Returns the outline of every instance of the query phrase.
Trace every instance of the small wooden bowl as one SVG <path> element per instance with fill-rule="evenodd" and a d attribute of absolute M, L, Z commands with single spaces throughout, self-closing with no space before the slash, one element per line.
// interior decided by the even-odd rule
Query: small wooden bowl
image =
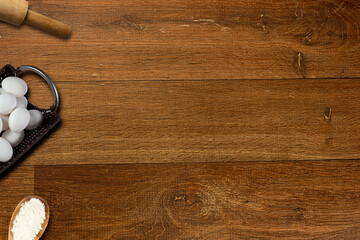
<path fill-rule="evenodd" d="M 22 204 L 28 201 L 33 198 L 39 199 L 40 201 L 44 203 L 45 207 L 45 219 L 43 224 L 42 225 L 42 229 L 37 235 L 35 239 L 36 240 L 40 239 L 44 232 L 47 227 L 49 221 L 50 213 L 50 209 L 48 203 L 42 198 L 38 196 L 32 195 L 26 197 L 19 202 L 12 215 L 9 226 L 8 239 L 9 240 L 13 240 L 13 234 L 11 230 L 15 219 L 20 210 Z"/>

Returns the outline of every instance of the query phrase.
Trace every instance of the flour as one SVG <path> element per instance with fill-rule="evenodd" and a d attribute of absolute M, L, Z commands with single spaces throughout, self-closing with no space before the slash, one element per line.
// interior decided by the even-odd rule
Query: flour
<path fill-rule="evenodd" d="M 46 217 L 45 206 L 43 202 L 35 198 L 31 198 L 30 200 L 22 204 L 19 212 L 16 216 L 11 230 L 13 234 L 13 240 L 34 240 L 37 235 L 42 229 L 42 225 Z"/>

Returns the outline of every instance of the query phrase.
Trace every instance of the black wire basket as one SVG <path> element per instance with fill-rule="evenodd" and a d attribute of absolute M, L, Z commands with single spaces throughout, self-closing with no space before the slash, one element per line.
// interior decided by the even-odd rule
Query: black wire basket
<path fill-rule="evenodd" d="M 53 93 L 54 101 L 53 105 L 48 109 L 40 109 L 33 105 L 29 101 L 27 109 L 30 110 L 34 109 L 38 110 L 42 113 L 44 118 L 43 121 L 39 127 L 33 130 L 25 130 L 24 138 L 21 143 L 17 146 L 13 148 L 13 157 L 7 162 L 0 162 L 0 177 L 11 167 L 16 163 L 22 159 L 25 155 L 58 124 L 60 123 L 60 117 L 57 112 L 59 105 L 59 95 L 57 90 L 52 80 L 46 73 L 39 69 L 33 66 L 26 65 L 20 67 L 16 69 L 10 65 L 7 65 L 0 70 L 0 85 L 4 78 L 11 76 L 19 76 L 26 72 L 31 72 L 37 74 L 45 80 L 48 84 Z"/>

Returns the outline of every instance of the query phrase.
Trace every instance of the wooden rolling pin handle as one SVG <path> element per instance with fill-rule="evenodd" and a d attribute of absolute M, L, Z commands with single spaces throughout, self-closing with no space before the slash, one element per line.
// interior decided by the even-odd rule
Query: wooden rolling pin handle
<path fill-rule="evenodd" d="M 25 23 L 57 36 L 63 38 L 68 38 L 71 34 L 71 28 L 67 25 L 58 21 L 45 16 L 29 9 L 25 18 L 24 23 Z"/>

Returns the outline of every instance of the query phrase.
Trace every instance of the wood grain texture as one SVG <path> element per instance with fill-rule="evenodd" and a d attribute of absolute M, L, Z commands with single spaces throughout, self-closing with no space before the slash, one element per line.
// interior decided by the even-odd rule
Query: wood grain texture
<path fill-rule="evenodd" d="M 30 195 L 34 193 L 34 166 L 27 166 L 19 165 L 3 177 L 0 178 L 0 239 L 8 239 L 8 232 L 10 220 L 13 212 L 19 202 L 26 196 Z"/>
<path fill-rule="evenodd" d="M 360 239 L 360 161 L 359 103 L 360 83 L 359 37 L 360 5 L 358 0 L 281 0 L 275 1 L 253 0 L 132 0 L 29 0 L 30 8 L 71 25 L 74 31 L 71 39 L 64 41 L 27 26 L 19 28 L 0 23 L 0 59 L 15 66 L 31 64 L 43 69 L 53 78 L 60 92 L 62 125 L 28 156 L 22 164 L 0 181 L 0 239 L 6 238 L 8 220 L 18 201 L 27 195 L 35 193 L 48 201 L 52 214 L 44 239 L 92 240 L 155 239 Z M 30 85 L 30 101 L 45 108 L 51 105 L 51 96 L 41 83 L 33 80 Z"/>
<path fill-rule="evenodd" d="M 94 1 L 72 0 L 32 0 L 29 7 L 73 26 L 73 35 L 69 41 L 63 41 L 26 26 L 20 29 L 2 24 L 0 44 L 9 46 L 0 53 L 3 62 L 18 65 L 29 63 L 47 69 L 49 74 L 55 78 L 68 81 L 88 80 L 92 73 L 97 81 L 179 79 L 242 79 L 317 78 L 360 77 L 359 44 L 359 36 L 360 6 L 358 0 L 319 0 L 315 1 L 303 0 L 296 1 L 282 0 L 277 1 L 225 0 L 210 1 L 190 0 L 115 1 L 111 0 Z"/>
<path fill-rule="evenodd" d="M 57 82 L 62 97 L 61 107 L 62 125 L 37 149 L 26 160 L 25 164 L 51 165 L 56 164 L 97 164 L 101 163 L 168 162 L 259 161 L 286 160 L 359 159 L 360 153 L 358 124 L 360 121 L 359 102 L 360 84 L 359 79 L 325 80 L 309 80 L 207 81 L 141 81 L 111 82 Z M 34 102 L 41 102 L 41 98 L 49 90 L 34 92 Z M 34 84 L 33 89 L 40 89 Z"/>
<path fill-rule="evenodd" d="M 360 161 L 307 161 L 303 162 L 233 163 L 164 164 L 151 164 L 67 166 L 35 166 L 35 193 L 46 198 L 52 210 L 51 224 L 43 239 L 91 239 L 95 240 L 126 239 L 308 239 L 360 239 L 360 185 Z"/>

